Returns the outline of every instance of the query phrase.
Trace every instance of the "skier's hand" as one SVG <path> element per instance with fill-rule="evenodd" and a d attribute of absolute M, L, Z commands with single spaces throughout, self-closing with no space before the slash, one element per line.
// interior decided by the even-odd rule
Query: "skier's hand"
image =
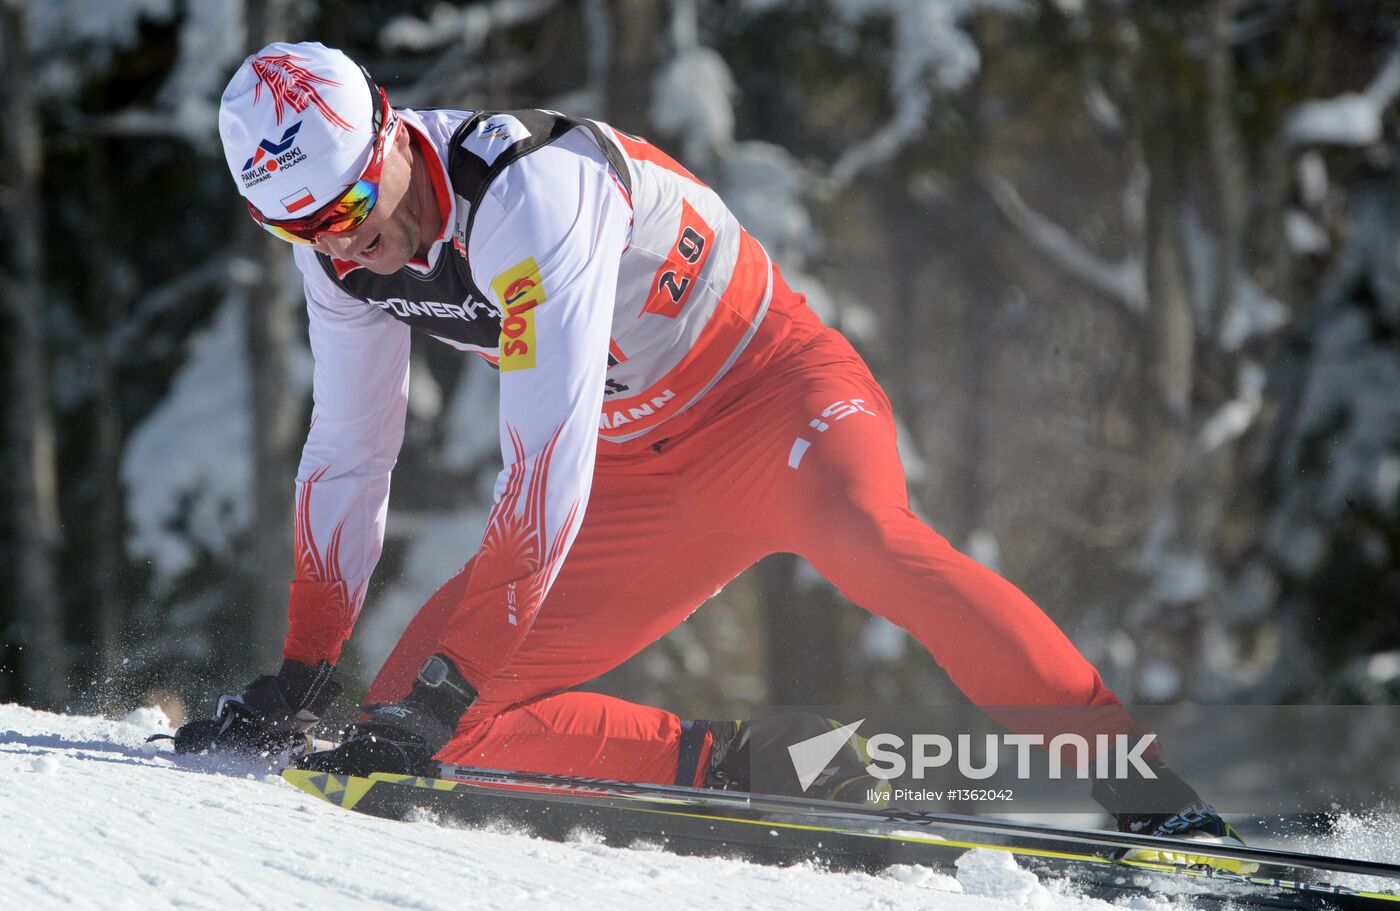
<path fill-rule="evenodd" d="M 332 679 L 334 667 L 325 661 L 314 667 L 286 658 L 277 675 L 264 675 L 253 681 L 241 695 L 225 695 L 219 701 L 214 718 L 191 721 L 180 727 L 173 737 L 176 753 L 223 752 L 258 754 L 278 753 L 290 747 L 310 730 L 341 691 L 341 687 Z"/>

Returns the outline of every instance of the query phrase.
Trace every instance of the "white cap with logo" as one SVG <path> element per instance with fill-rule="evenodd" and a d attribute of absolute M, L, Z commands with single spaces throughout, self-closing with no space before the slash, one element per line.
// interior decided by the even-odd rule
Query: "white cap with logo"
<path fill-rule="evenodd" d="M 374 146 L 374 111 L 378 101 L 363 70 L 342 52 L 316 42 L 271 44 L 246 59 L 232 77 L 220 100 L 219 128 L 226 161 L 241 194 L 266 218 L 276 221 L 303 218 L 342 195 L 364 170 Z"/>

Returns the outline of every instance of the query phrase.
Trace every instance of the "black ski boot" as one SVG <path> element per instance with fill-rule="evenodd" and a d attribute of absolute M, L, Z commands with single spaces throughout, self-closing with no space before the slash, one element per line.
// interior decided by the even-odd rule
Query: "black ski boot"
<path fill-rule="evenodd" d="M 333 679 L 334 667 L 326 661 L 313 666 L 285 658 L 277 675 L 263 675 L 252 681 L 241 695 L 225 695 L 219 700 L 214 718 L 197 719 L 183 724 L 174 735 L 155 734 L 147 740 L 171 739 L 176 753 L 236 753 L 276 757 L 285 752 L 300 756 L 321 717 L 341 692 L 341 687 Z"/>
<path fill-rule="evenodd" d="M 409 694 L 401 701 L 367 706 L 364 719 L 349 728 L 346 738 L 334 749 L 309 754 L 297 762 L 300 768 L 337 774 L 363 776 L 376 772 L 432 777 L 436 769 L 431 758 L 451 740 L 459 719 L 476 700 L 477 692 L 444 656 L 434 654 L 425 661 Z"/>
<path fill-rule="evenodd" d="M 887 805 L 889 797 L 888 783 L 869 774 L 865 769 L 870 760 L 865 747 L 865 739 L 851 734 L 822 769 L 813 771 L 814 777 L 804 785 L 790 759 L 788 748 L 818 736 L 831 735 L 842 727 L 841 723 L 814 713 L 795 713 L 746 721 L 708 722 L 712 736 L 712 748 L 703 786 L 723 790 L 753 791 L 752 757 L 759 754 L 771 763 L 771 775 L 758 782 L 764 791 L 776 794 L 878 806 Z"/>
<path fill-rule="evenodd" d="M 1147 757 L 1144 761 L 1156 775 L 1155 779 L 1096 779 L 1093 790 L 1093 797 L 1113 815 L 1119 831 L 1131 834 L 1173 838 L 1210 844 L 1245 846 L 1240 834 L 1199 796 L 1196 791 L 1156 757 Z M 1126 850 L 1122 856 L 1126 859 L 1187 866 L 1204 865 L 1240 874 L 1251 874 L 1259 868 L 1257 863 L 1211 857 L 1190 852 L 1143 848 Z"/>

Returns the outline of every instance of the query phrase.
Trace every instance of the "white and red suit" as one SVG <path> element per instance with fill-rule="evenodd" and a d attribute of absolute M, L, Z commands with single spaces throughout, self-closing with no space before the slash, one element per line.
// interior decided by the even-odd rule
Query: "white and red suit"
<path fill-rule="evenodd" d="M 405 697 L 420 663 L 435 651 L 449 656 L 480 695 L 439 758 L 479 765 L 646 781 L 676 781 L 682 723 L 670 712 L 567 689 L 613 668 L 670 630 L 741 571 L 771 552 L 799 553 L 852 601 L 904 628 L 928 649 L 970 699 L 984 707 L 1060 705 L 1095 709 L 1094 730 L 1133 728 L 1128 716 L 1094 670 L 1050 619 L 1012 584 L 960 553 L 910 512 L 889 402 L 852 346 L 819 321 L 713 191 L 651 144 L 601 124 L 541 111 L 401 111 L 429 173 L 444 222 L 426 257 L 387 277 L 299 248 L 315 359 L 313 419 L 297 479 L 297 566 L 284 656 L 306 662 L 335 661 L 354 623 L 382 544 L 391 473 L 402 441 L 408 389 L 409 339 L 414 328 L 499 365 L 502 468 L 487 530 L 469 562 L 419 612 L 370 688 L 367 703 Z M 698 783 L 706 765 L 686 763 L 680 777 Z"/>

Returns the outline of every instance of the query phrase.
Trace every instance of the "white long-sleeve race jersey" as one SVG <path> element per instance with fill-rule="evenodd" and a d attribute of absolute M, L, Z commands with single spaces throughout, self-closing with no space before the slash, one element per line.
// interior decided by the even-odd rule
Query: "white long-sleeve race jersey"
<path fill-rule="evenodd" d="M 602 124 L 543 111 L 484 112 L 400 111 L 427 166 L 444 222 L 426 257 L 387 277 L 295 247 L 295 261 L 303 274 L 314 360 L 313 414 L 296 481 L 295 564 L 285 656 L 308 662 L 335 661 L 354 624 L 383 544 L 391 475 L 402 442 L 408 390 L 410 334 L 414 329 L 497 364 L 500 372 L 500 436 L 504 465 L 495 485 L 495 501 L 465 596 L 468 604 L 496 619 L 459 669 L 479 685 L 509 659 L 519 645 L 569 551 L 587 506 L 598 440 L 621 442 L 646 434 L 696 403 L 732 365 L 760 325 L 772 291 L 772 267 L 765 253 L 711 190 L 653 145 Z"/>

